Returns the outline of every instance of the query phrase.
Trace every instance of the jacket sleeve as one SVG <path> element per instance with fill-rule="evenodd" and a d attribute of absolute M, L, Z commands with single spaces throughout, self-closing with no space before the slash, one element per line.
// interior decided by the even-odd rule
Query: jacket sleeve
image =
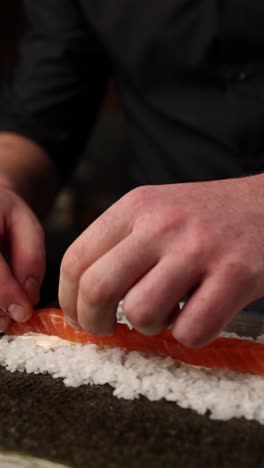
<path fill-rule="evenodd" d="M 69 0 L 24 0 L 25 24 L 25 32 L 20 45 L 18 60 L 13 76 L 6 80 L 1 88 L 0 101 L 0 131 L 11 131 L 27 137 L 41 145 L 49 154 L 57 166 L 60 174 L 64 178 L 70 174 L 88 138 L 89 131 L 92 127 L 104 93 L 108 78 L 109 64 L 98 39 L 82 15 L 77 2 Z"/>

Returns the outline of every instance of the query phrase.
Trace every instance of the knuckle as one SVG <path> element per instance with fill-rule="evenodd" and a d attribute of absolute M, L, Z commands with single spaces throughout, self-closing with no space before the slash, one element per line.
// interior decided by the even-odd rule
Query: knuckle
<path fill-rule="evenodd" d="M 226 273 L 229 278 L 234 281 L 241 285 L 246 285 L 250 284 L 255 280 L 257 275 L 257 271 L 254 267 L 249 264 L 239 256 L 240 257 L 233 258 L 227 261 L 225 267 Z"/>
<path fill-rule="evenodd" d="M 160 221 L 160 222 L 153 226 L 153 235 L 155 236 L 162 237 L 167 235 L 168 233 L 176 231 L 180 222 L 180 221 L 179 217 L 174 215 L 173 217 L 169 215 L 164 215 Z"/>
<path fill-rule="evenodd" d="M 141 205 L 149 201 L 153 198 L 153 187 L 149 186 L 141 186 L 132 190 L 125 195 L 126 200 L 133 204 L 134 205 Z"/>
<path fill-rule="evenodd" d="M 215 246 L 215 242 L 213 234 L 210 230 L 203 226 L 196 226 L 191 228 L 191 226 L 187 228 L 185 238 L 185 242 L 183 245 L 183 250 L 186 256 L 186 261 L 190 264 L 197 267 L 198 269 L 204 266 L 212 255 Z"/>
<path fill-rule="evenodd" d="M 166 239 L 169 235 L 169 239 L 174 239 L 175 234 L 179 231 L 185 222 L 185 215 L 183 212 L 179 212 L 175 213 L 175 212 L 168 211 L 160 216 L 154 217 L 152 213 L 148 217 L 144 217 L 142 221 L 150 226 L 151 226 L 151 239 L 153 240 Z"/>
<path fill-rule="evenodd" d="M 79 292 L 86 304 L 93 308 L 106 304 L 110 304 L 114 301 L 113 292 L 113 288 L 111 288 L 108 280 L 97 274 L 91 270 L 81 277 L 79 288 Z"/>
<path fill-rule="evenodd" d="M 83 258 L 81 254 L 81 253 L 77 247 L 70 247 L 65 253 L 61 263 L 61 274 L 68 278 L 70 280 L 74 281 L 80 275 Z"/>
<path fill-rule="evenodd" d="M 202 241 L 198 239 L 194 238 L 188 242 L 188 253 L 187 253 L 189 260 L 192 264 L 201 264 L 202 261 L 205 255 L 207 250 L 206 247 Z"/>
<path fill-rule="evenodd" d="M 206 227 L 202 225 L 197 225 L 192 229 L 190 237 L 188 240 L 188 243 L 191 253 L 192 251 L 194 256 L 199 255 L 205 251 L 206 250 L 208 250 L 211 245 L 213 241 L 213 234 L 208 227 Z"/>
<path fill-rule="evenodd" d="M 210 246 L 211 244 L 208 235 L 203 235 L 203 229 L 188 231 L 188 228 L 184 237 L 184 244 L 181 244 L 182 252 L 185 256 L 188 263 L 192 265 L 197 267 L 205 262 L 206 258 L 210 252 Z M 179 253 L 179 244 L 173 240 L 169 245 L 169 252 L 177 257 Z"/>

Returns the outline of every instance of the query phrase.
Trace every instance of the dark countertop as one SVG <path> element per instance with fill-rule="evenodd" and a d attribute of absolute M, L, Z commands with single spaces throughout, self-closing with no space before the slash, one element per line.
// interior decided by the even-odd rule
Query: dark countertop
<path fill-rule="evenodd" d="M 32 455 L 67 463 L 74 468 L 98 468 L 102 467 L 117 468 L 175 467 L 180 468 L 230 468 L 255 468 L 264 467 L 263 447 L 264 427 L 257 423 L 244 420 L 232 420 L 228 422 L 210 420 L 207 416 L 199 416 L 193 411 L 181 409 L 174 403 L 162 401 L 153 403 L 143 398 L 132 401 L 120 400 L 112 396 L 112 389 L 108 386 L 84 386 L 77 388 L 66 388 L 60 380 L 55 380 L 47 375 L 27 375 L 23 373 L 12 374 L 0 367 L 1 380 L 0 389 L 0 449 L 21 451 Z"/>

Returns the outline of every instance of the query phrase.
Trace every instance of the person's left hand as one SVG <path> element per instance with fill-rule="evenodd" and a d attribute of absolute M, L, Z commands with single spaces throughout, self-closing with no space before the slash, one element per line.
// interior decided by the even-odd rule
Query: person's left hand
<path fill-rule="evenodd" d="M 171 324 L 173 335 L 180 341 L 191 347 L 202 346 L 215 337 L 233 317 L 247 304 L 263 296 L 264 290 L 264 175 L 244 178 L 211 182 L 139 187 L 130 192 L 111 207 L 90 226 L 82 234 L 67 251 L 62 262 L 59 292 L 59 300 L 66 317 L 71 323 L 95 334 L 108 334 L 113 333 L 117 303 L 124 298 L 123 308 L 127 317 L 134 327 L 145 334 L 155 334 Z M 179 311 L 178 303 L 185 296 L 189 296 L 183 311 Z"/>

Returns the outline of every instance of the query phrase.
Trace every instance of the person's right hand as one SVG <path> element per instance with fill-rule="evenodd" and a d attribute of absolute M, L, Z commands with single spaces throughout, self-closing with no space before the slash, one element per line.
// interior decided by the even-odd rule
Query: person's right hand
<path fill-rule="evenodd" d="M 18 322 L 23 322 L 29 319 L 33 311 L 33 305 L 37 304 L 39 300 L 39 293 L 45 270 L 45 247 L 43 230 L 38 220 L 31 210 L 22 199 L 10 188 L 0 183 L 0 332 L 4 332 L 8 327 L 12 319 Z"/>

